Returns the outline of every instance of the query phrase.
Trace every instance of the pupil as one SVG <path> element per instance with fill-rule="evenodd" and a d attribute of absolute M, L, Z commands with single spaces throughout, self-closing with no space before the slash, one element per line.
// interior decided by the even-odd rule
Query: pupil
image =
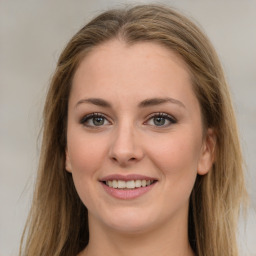
<path fill-rule="evenodd" d="M 159 126 L 160 125 L 164 125 L 165 123 L 165 119 L 161 117 L 156 117 L 154 120 L 154 124 Z"/>
<path fill-rule="evenodd" d="M 98 126 L 103 124 L 104 123 L 104 119 L 101 117 L 97 117 L 93 119 L 93 121 L 94 125 Z"/>

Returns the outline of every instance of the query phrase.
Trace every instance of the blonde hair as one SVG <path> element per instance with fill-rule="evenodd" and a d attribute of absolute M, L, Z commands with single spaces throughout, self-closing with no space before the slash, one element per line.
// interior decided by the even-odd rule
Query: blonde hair
<path fill-rule="evenodd" d="M 165 6 L 153 5 L 139 5 L 134 7 L 107 11 L 98 16 L 80 30 L 70 41 L 60 56 L 48 93 L 44 110 L 44 120 L 42 146 L 37 179 L 33 202 L 22 240 L 23 245 L 26 239 L 25 247 L 20 249 L 20 255 L 33 256 L 77 255 L 87 244 L 89 237 L 87 218 L 87 210 L 80 200 L 75 189 L 71 174 L 65 170 L 65 161 L 67 110 L 69 94 L 74 74 L 81 60 L 96 46 L 111 39 L 118 38 L 129 44 L 146 41 L 154 42 L 162 45 L 180 55 L 187 64 L 190 70 L 194 90 L 200 104 L 205 128 L 213 128 L 216 134 L 215 162 L 207 175 L 197 177 L 191 196 L 189 214 L 189 225 L 188 230 L 191 247 L 198 256 L 238 256 L 236 236 L 237 221 L 242 200 L 246 197 L 241 154 L 236 123 L 228 88 L 219 60 L 210 42 L 197 26 L 184 16 Z"/>

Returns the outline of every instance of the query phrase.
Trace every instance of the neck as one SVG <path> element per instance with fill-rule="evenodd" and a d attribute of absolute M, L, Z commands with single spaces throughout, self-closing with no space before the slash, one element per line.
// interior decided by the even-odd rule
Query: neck
<path fill-rule="evenodd" d="M 123 232 L 118 232 L 107 227 L 103 228 L 93 221 L 90 222 L 90 240 L 88 245 L 85 250 L 80 253 L 79 256 L 100 256 L 104 254 L 106 256 L 139 256 L 143 255 L 152 256 L 158 255 L 165 256 L 193 256 L 194 254 L 189 244 L 187 228 L 187 222 L 181 221 L 171 223 L 164 223 L 161 228 L 160 225 L 156 228 L 143 233 L 132 233 L 128 234 Z"/>

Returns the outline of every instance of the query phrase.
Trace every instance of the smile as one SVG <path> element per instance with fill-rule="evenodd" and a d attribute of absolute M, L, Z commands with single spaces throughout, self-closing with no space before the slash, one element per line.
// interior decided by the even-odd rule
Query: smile
<path fill-rule="evenodd" d="M 112 197 L 123 200 L 130 200 L 138 198 L 152 190 L 158 182 L 157 178 L 141 175 L 135 174 L 125 175 L 116 174 L 112 175 L 106 176 L 99 180 L 102 185 L 105 192 Z"/>
<path fill-rule="evenodd" d="M 156 181 L 152 180 L 148 180 L 142 179 L 144 180 L 130 180 L 126 181 L 122 180 L 109 180 L 104 182 L 107 186 L 111 188 L 122 189 L 135 189 L 143 187 L 146 187 L 154 183 Z"/>

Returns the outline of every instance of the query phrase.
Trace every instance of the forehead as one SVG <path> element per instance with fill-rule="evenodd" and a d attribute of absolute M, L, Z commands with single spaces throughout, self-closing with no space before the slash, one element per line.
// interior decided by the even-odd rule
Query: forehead
<path fill-rule="evenodd" d="M 96 47 L 92 50 L 84 58 L 81 62 L 74 76 L 71 94 L 75 95 L 76 98 L 80 96 L 85 96 L 110 97 L 115 95 L 124 99 L 129 95 L 136 98 L 143 98 L 155 96 L 160 97 L 168 96 L 175 97 L 179 97 L 187 90 L 191 95 L 192 91 L 192 85 L 189 70 L 184 60 L 175 52 L 167 48 L 156 43 L 148 42 L 139 42 L 128 46 L 125 42 L 116 39 L 107 42 Z"/>
<path fill-rule="evenodd" d="M 122 79 L 136 79 L 141 78 L 145 75 L 144 79 L 145 81 L 151 78 L 160 78 L 172 73 L 177 75 L 173 79 L 177 80 L 180 78 L 186 79 L 190 82 L 190 75 L 189 70 L 185 62 L 177 53 L 167 48 L 156 43 L 148 42 L 140 42 L 130 45 L 129 45 L 122 41 L 116 39 L 114 40 L 108 41 L 92 49 L 82 60 L 75 73 L 73 84 L 75 84 L 81 80 L 85 80 L 86 78 L 93 78 L 94 75 L 99 80 L 105 80 L 108 78 L 121 78 L 121 74 L 125 74 L 126 77 Z"/>
<path fill-rule="evenodd" d="M 116 69 L 125 68 L 124 71 L 133 69 L 133 71 L 139 67 L 140 67 L 138 71 L 143 72 L 143 67 L 149 71 L 156 68 L 156 66 L 163 65 L 161 66 L 169 69 L 168 64 L 172 64 L 172 69 L 178 67 L 182 69 L 184 74 L 187 78 L 190 76 L 190 72 L 188 66 L 178 53 L 158 43 L 154 42 L 139 42 L 128 44 L 124 40 L 113 39 L 97 46 L 87 53 L 85 57 L 82 60 L 76 72 L 76 78 L 79 74 L 82 66 L 86 67 L 88 69 L 96 69 L 97 71 L 101 71 L 110 72 L 116 64 Z M 145 65 L 140 66 L 141 62 Z"/>

